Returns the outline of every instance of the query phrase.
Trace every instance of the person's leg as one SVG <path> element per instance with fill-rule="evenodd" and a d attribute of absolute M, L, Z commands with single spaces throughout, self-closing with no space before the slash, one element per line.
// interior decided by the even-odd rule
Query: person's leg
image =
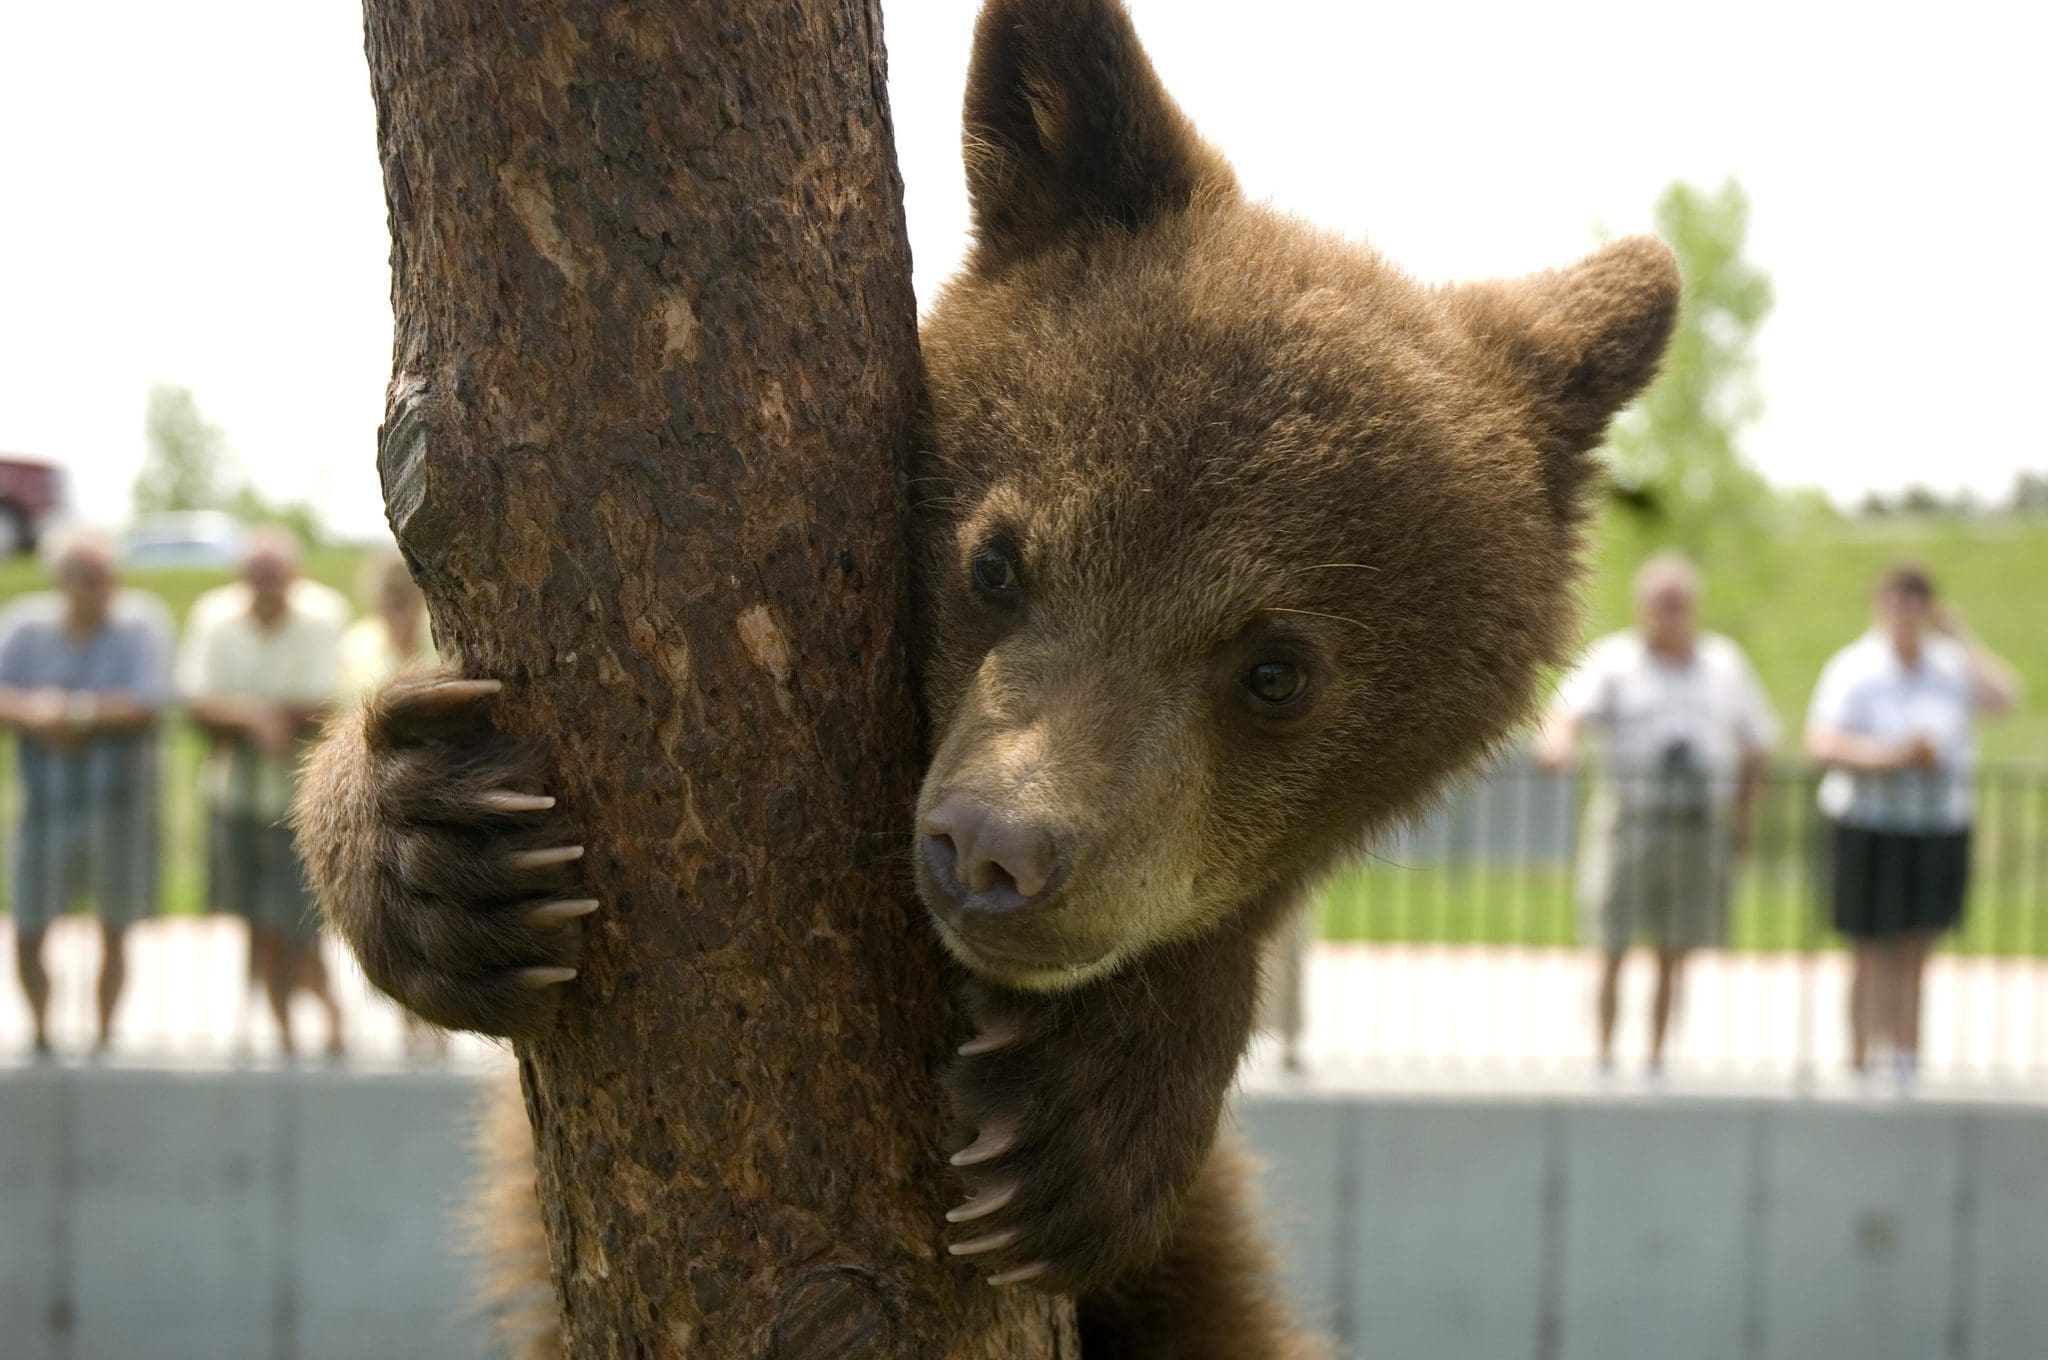
<path fill-rule="evenodd" d="M 115 920 L 102 916 L 100 920 L 103 948 L 102 965 L 98 990 L 98 1032 L 94 1052 L 103 1055 L 109 1048 L 113 1018 L 125 983 L 125 927 Z"/>
<path fill-rule="evenodd" d="M 102 935 L 102 965 L 97 996 L 99 1026 L 94 1052 L 103 1055 L 110 1047 L 113 1020 L 125 986 L 125 929 L 155 912 L 158 867 L 153 805 L 130 797 L 113 797 L 99 809 L 93 839 L 96 849 L 85 868 Z"/>
<path fill-rule="evenodd" d="M 1902 935 L 1896 943 L 1895 1007 L 1892 1024 L 1894 1053 L 1901 1067 L 1909 1070 L 1917 1067 L 1920 1044 L 1922 988 L 1925 968 L 1934 943 L 1932 935 L 1916 931 Z"/>
<path fill-rule="evenodd" d="M 1614 1039 L 1618 1018 L 1621 974 L 1626 957 L 1626 949 L 1609 949 L 1603 954 L 1597 1000 L 1597 1013 L 1599 1064 L 1603 1071 L 1612 1068 Z"/>
<path fill-rule="evenodd" d="M 290 947 L 296 961 L 294 976 L 297 983 L 313 995 L 324 1011 L 329 1027 L 329 1039 L 326 1051 L 331 1058 L 341 1056 L 345 1050 L 340 1010 L 333 995 L 328 972 L 320 955 L 317 938 L 311 941 L 295 940 Z"/>
<path fill-rule="evenodd" d="M 1859 1073 L 1867 1070 L 1878 1004 L 1882 951 L 1881 943 L 1868 939 L 1857 939 L 1854 946 L 1849 1002 L 1850 1052 L 1852 1068 Z"/>
<path fill-rule="evenodd" d="M 34 1052 L 40 1056 L 50 1054 L 48 1020 L 51 985 L 42 954 L 47 928 L 61 910 L 62 876 L 53 874 L 59 843 L 53 821 L 30 808 L 18 823 L 11 879 L 12 898 L 9 904 L 16 940 L 17 970 L 31 1017 Z"/>
<path fill-rule="evenodd" d="M 280 1033 L 281 1048 L 286 1057 L 293 1057 L 297 1051 L 290 1018 L 290 1002 L 292 990 L 291 961 L 286 941 L 266 924 L 251 923 L 251 948 L 252 968 L 262 987 Z"/>
<path fill-rule="evenodd" d="M 48 1054 L 50 1050 L 48 1031 L 49 977 L 42 961 L 43 931 L 39 928 L 32 933 L 23 932 L 17 935 L 16 948 L 19 975 L 31 1015 L 34 1050 L 38 1055 Z"/>
<path fill-rule="evenodd" d="M 338 1056 L 344 1051 L 341 1016 L 330 985 L 329 976 L 319 951 L 320 937 L 318 909 L 310 892 L 290 827 L 275 825 L 265 828 L 266 846 L 264 889 L 273 927 L 280 933 L 289 985 L 306 989 L 323 1009 L 329 1028 L 327 1055 Z"/>
<path fill-rule="evenodd" d="M 1894 934 L 1884 938 L 1877 945 L 1877 978 L 1870 1023 L 1872 1044 L 1889 1055 L 1897 1052 L 1899 1040 L 1897 1028 L 1902 981 L 1904 952 L 1901 936 Z"/>
<path fill-rule="evenodd" d="M 1661 1070 L 1674 1000 L 1684 967 L 1687 952 L 1681 948 L 1671 948 L 1658 951 L 1656 984 L 1652 1009 L 1649 1060 L 1652 1070 Z"/>

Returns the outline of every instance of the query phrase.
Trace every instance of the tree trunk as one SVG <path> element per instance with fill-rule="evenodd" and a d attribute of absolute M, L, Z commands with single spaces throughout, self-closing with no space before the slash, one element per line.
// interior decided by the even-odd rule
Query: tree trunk
<path fill-rule="evenodd" d="M 366 0 L 366 24 L 393 241 L 396 365 L 379 457 L 389 515 L 450 653 L 507 683 L 506 721 L 549 745 L 555 790 L 584 829 L 588 883 L 603 903 L 559 1031 L 519 1053 L 568 1351 L 577 1356 L 1048 1357 L 1074 1351 L 1064 1307 L 980 1285 L 943 1254 L 942 1097 L 934 1078 L 953 1034 L 944 964 L 903 873 L 919 752 L 905 650 L 905 460 L 920 376 L 876 0 L 481 3 L 477 0 Z"/>

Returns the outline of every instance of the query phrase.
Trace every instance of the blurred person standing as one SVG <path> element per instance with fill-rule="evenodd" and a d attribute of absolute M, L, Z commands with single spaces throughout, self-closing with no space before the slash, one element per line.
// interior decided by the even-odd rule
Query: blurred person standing
<path fill-rule="evenodd" d="M 1777 720 L 1744 652 L 1731 639 L 1697 629 L 1700 577 L 1691 562 L 1675 554 L 1659 554 L 1640 566 L 1633 584 L 1637 626 L 1595 641 L 1561 687 L 1538 740 L 1538 760 L 1554 771 L 1569 767 L 1586 728 L 1605 736 L 1582 832 L 1578 889 L 1583 938 L 1596 941 L 1603 956 L 1596 1009 L 1601 1070 L 1611 1070 L 1621 971 L 1628 951 L 1640 936 L 1655 951 L 1657 967 L 1650 1028 L 1649 1073 L 1660 1076 L 1673 1002 L 1690 952 L 1723 943 L 1735 860 L 1746 849 L 1766 759 L 1777 738 Z"/>
<path fill-rule="evenodd" d="M 18 820 L 11 900 L 20 976 L 31 1009 L 36 1053 L 49 1054 L 47 1019 L 50 985 L 41 957 L 44 934 L 54 918 L 88 899 L 98 911 L 103 943 L 95 1055 L 105 1051 L 125 978 L 125 928 L 154 913 L 159 872 L 157 826 L 159 721 L 170 700 L 171 620 L 161 599 L 119 586 L 113 540 L 93 530 L 59 532 L 47 544 L 46 559 L 57 590 L 21 597 L 0 614 L 0 720 L 17 732 L 23 802 Z"/>
<path fill-rule="evenodd" d="M 402 670 L 435 665 L 437 660 L 424 599 L 401 555 L 388 549 L 372 553 L 366 560 L 359 592 L 368 612 L 348 626 L 342 640 L 342 691 L 351 702 L 360 702 Z"/>
<path fill-rule="evenodd" d="M 425 601 L 401 555 L 391 548 L 367 555 L 358 592 L 368 611 L 348 627 L 342 638 L 341 682 L 344 699 L 352 705 L 361 703 L 400 671 L 437 663 Z M 446 1057 L 448 1034 L 404 1008 L 399 1008 L 408 1048 L 416 1056 Z"/>
<path fill-rule="evenodd" d="M 1974 815 L 1974 715 L 2006 713 L 2019 702 L 2017 674 L 1938 604 L 1933 580 L 1920 566 L 1897 565 L 1883 574 L 1876 589 L 1874 627 L 1832 657 L 1819 676 L 1808 719 L 1805 744 L 1809 756 L 1829 767 L 1820 787 L 1820 806 L 1829 821 L 1828 882 L 1833 926 L 1853 942 L 1854 958 L 1850 1000 L 1851 1064 L 1860 1073 L 1868 1071 L 1873 1044 L 1888 1045 L 1900 1083 L 1911 1082 L 1918 1064 L 1922 982 L 1926 961 L 1938 937 L 1961 922 L 1969 874 L 1970 831 Z"/>
<path fill-rule="evenodd" d="M 330 1025 L 329 1054 L 342 1051 L 340 1017 L 318 949 L 318 920 L 285 817 L 291 805 L 302 746 L 315 736 L 340 694 L 341 638 L 350 610 L 340 593 L 300 577 L 300 549 L 294 534 L 277 526 L 252 530 L 245 545 L 239 582 L 212 591 L 193 604 L 176 676 L 189 715 L 211 742 L 202 788 L 210 812 L 209 877 L 213 907 L 243 917 L 250 929 L 252 974 L 263 984 L 288 1056 L 297 1052 L 288 1011 L 293 990 L 305 986 L 325 1009 Z"/>

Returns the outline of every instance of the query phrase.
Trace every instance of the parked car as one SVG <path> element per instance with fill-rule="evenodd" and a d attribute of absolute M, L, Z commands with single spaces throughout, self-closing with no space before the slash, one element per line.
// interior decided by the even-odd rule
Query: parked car
<path fill-rule="evenodd" d="M 19 454 L 0 455 L 0 554 L 11 556 L 33 551 L 48 527 L 61 516 L 65 498 L 64 473 L 58 466 L 46 460 Z"/>
<path fill-rule="evenodd" d="M 181 511 L 152 514 L 139 520 L 123 537 L 123 562 L 128 569 L 141 571 L 186 568 L 231 569 L 240 561 L 247 529 L 232 515 L 221 511 Z"/>

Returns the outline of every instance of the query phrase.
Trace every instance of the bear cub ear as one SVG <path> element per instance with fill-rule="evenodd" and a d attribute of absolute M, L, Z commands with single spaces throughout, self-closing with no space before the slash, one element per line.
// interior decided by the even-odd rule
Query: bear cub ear
<path fill-rule="evenodd" d="M 1511 370 L 1529 392 L 1552 498 L 1562 513 L 1576 509 L 1579 491 L 1592 470 L 1586 455 L 1603 439 L 1609 420 L 1654 378 L 1678 317 L 1682 284 L 1673 252 L 1655 237 L 1639 236 L 1619 239 L 1571 266 L 1521 279 L 1456 286 L 1447 291 L 1448 306 L 1467 331 Z"/>
<path fill-rule="evenodd" d="M 988 0 L 979 19 L 966 91 L 963 142 L 975 231 L 971 269 L 983 276 L 1088 230 L 1134 229 L 1204 198 L 1235 196 L 1237 184 L 1228 166 L 1200 137 L 1163 88 L 1120 0 Z"/>

